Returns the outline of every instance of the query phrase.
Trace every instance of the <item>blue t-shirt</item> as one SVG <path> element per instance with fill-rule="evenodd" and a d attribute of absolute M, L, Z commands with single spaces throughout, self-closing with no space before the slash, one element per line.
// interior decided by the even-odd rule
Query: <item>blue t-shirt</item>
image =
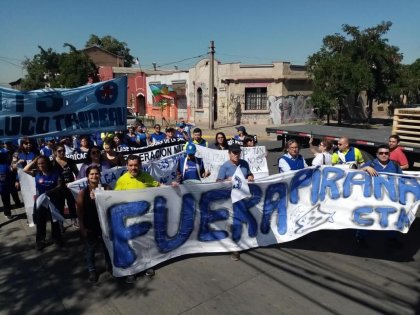
<path fill-rule="evenodd" d="M 41 172 L 38 171 L 35 176 L 35 183 L 36 187 L 37 195 L 38 196 L 54 188 L 58 185 L 58 181 L 60 177 L 59 173 L 55 171 L 50 172 L 49 174 L 45 175 Z"/>
<path fill-rule="evenodd" d="M 137 133 L 136 135 L 136 139 L 139 143 L 140 147 L 148 146 L 147 145 L 147 137 L 146 133 Z"/>
<path fill-rule="evenodd" d="M 51 147 L 51 149 L 46 146 L 42 147 L 44 148 L 41 148 L 40 153 L 44 156 L 49 157 L 53 154 L 53 150 Z"/>
<path fill-rule="evenodd" d="M 161 132 L 157 133 L 152 133 L 150 136 L 152 143 L 163 141 L 166 137 L 165 133 Z"/>
<path fill-rule="evenodd" d="M 17 165 L 23 167 L 34 159 L 37 156 L 32 152 L 27 153 L 23 152 L 19 152 L 21 153 L 18 153 L 18 160 L 23 160 L 25 161 L 24 165 Z"/>
<path fill-rule="evenodd" d="M 237 165 L 233 164 L 230 160 L 224 163 L 220 168 L 218 173 L 217 180 L 224 180 L 228 178 L 233 176 L 237 168 Z M 252 174 L 250 170 L 249 163 L 244 160 L 240 159 L 239 162 L 238 166 L 239 166 L 245 178 L 245 179 Z"/>
<path fill-rule="evenodd" d="M 203 162 L 201 158 L 195 158 L 195 161 L 189 159 L 188 160 L 186 156 L 182 156 L 179 161 L 178 168 L 178 172 L 181 174 L 182 178 L 181 182 L 185 180 L 200 180 L 201 176 L 204 172 L 204 166 Z M 184 171 L 184 165 L 186 166 Z"/>
<path fill-rule="evenodd" d="M 6 192 L 6 193 L 10 191 L 10 179 L 12 175 L 13 177 L 10 167 L 11 166 L 7 163 L 4 163 L 0 164 L 0 192 Z"/>
<path fill-rule="evenodd" d="M 389 160 L 386 166 L 384 168 L 383 165 L 379 162 L 378 158 L 373 160 L 366 163 L 361 167 L 364 167 L 369 166 L 373 168 L 378 172 L 391 173 L 402 174 L 402 171 L 400 167 L 396 162 Z"/>

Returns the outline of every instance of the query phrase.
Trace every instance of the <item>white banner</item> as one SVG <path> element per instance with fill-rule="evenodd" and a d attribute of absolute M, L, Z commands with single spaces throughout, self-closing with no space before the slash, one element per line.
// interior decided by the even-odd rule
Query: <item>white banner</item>
<path fill-rule="evenodd" d="M 197 151 L 196 156 L 202 158 L 206 170 L 208 170 L 211 172 L 210 176 L 202 180 L 204 182 L 215 182 L 220 168 L 223 163 L 229 160 L 228 150 L 218 150 L 212 149 L 197 145 Z M 241 158 L 248 162 L 255 179 L 259 179 L 265 177 L 269 175 L 268 167 L 266 157 L 267 155 L 265 146 L 258 146 L 254 147 L 242 147 Z"/>
<path fill-rule="evenodd" d="M 291 241 L 311 232 L 323 229 L 346 229 L 395 230 L 406 233 L 414 219 L 420 203 L 420 179 L 408 176 L 386 175 L 371 177 L 365 172 L 339 169 L 334 167 L 322 166 L 267 177 L 249 185 L 252 196 L 232 204 L 231 195 L 231 183 L 227 182 L 198 184 L 124 191 L 97 191 L 96 200 L 104 239 L 113 263 L 115 276 L 124 276 L 140 272 L 174 257 L 192 253 L 237 251 L 262 246 Z"/>

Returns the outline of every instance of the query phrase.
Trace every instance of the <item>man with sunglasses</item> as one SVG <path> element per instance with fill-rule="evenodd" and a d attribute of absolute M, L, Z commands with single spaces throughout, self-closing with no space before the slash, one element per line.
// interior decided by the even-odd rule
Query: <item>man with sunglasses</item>
<path fill-rule="evenodd" d="M 361 170 L 364 170 L 372 176 L 378 176 L 379 173 L 389 173 L 402 174 L 402 171 L 399 165 L 394 161 L 390 160 L 390 150 L 389 146 L 385 145 L 380 145 L 377 149 L 376 155 L 376 159 L 369 161 L 362 166 Z M 402 244 L 398 237 L 398 233 L 395 231 L 387 231 L 387 242 L 389 247 L 397 248 L 401 248 Z M 357 229 L 356 232 L 356 241 L 359 247 L 366 248 L 367 246 L 367 240 L 368 230 L 361 230 Z"/>
<path fill-rule="evenodd" d="M 391 173 L 402 174 L 402 170 L 398 163 L 394 161 L 390 160 L 390 148 L 386 145 L 380 145 L 377 149 L 376 154 L 377 158 L 364 164 L 361 169 L 366 171 L 372 176 L 378 176 L 378 173 Z"/>
<path fill-rule="evenodd" d="M 338 151 L 333 153 L 331 160 L 332 164 L 332 165 L 341 164 L 346 164 L 350 162 L 354 162 L 358 165 L 360 165 L 364 163 L 364 159 L 361 152 L 358 148 L 350 146 L 349 143 L 349 139 L 346 137 L 341 137 L 338 142 Z"/>
<path fill-rule="evenodd" d="M 150 134 L 150 139 L 152 143 L 163 141 L 166 137 L 166 134 L 162 132 L 161 131 L 161 127 L 159 124 L 155 124 L 154 128 L 154 132 Z"/>

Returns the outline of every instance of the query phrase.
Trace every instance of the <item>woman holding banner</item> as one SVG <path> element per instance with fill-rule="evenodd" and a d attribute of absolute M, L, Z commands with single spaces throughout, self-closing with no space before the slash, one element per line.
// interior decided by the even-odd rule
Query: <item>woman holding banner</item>
<path fill-rule="evenodd" d="M 37 206 L 37 199 L 42 195 L 54 189 L 62 183 L 62 179 L 57 171 L 53 169 L 50 160 L 44 156 L 39 156 L 24 167 L 23 171 L 35 178 L 35 184 L 36 188 L 35 203 L 33 215 L 36 226 L 36 249 L 41 250 L 47 246 L 45 239 L 46 239 L 46 224 L 47 220 L 51 221 L 52 238 L 55 243 L 60 246 L 63 244 L 59 225 L 58 221 L 54 222 L 50 208 L 42 204 Z"/>
<path fill-rule="evenodd" d="M 77 213 L 79 220 L 81 237 L 83 238 L 85 245 L 85 252 L 86 264 L 89 274 L 88 282 L 95 283 L 98 281 L 98 275 L 96 271 L 95 260 L 95 252 L 97 247 L 100 246 L 103 248 L 104 252 L 106 269 L 112 274 L 112 264 L 109 255 L 102 237 L 102 233 L 100 225 L 99 218 L 95 202 L 95 190 L 100 189 L 104 189 L 108 190 L 108 186 L 101 186 L 100 180 L 101 176 L 100 169 L 98 165 L 93 165 L 86 168 L 87 180 L 87 187 L 83 189 L 78 193 L 77 200 Z"/>
<path fill-rule="evenodd" d="M 54 148 L 54 158 L 52 161 L 52 166 L 61 176 L 63 178 L 64 184 L 72 183 L 76 178 L 79 172 L 77 167 L 73 160 L 69 159 L 65 156 L 65 149 L 64 145 L 60 144 Z M 74 199 L 69 198 L 66 200 L 70 200 L 71 203 L 66 205 L 68 206 L 70 219 L 72 220 L 72 224 L 76 227 L 78 226 L 76 212 L 74 204 Z M 67 195 L 72 194 L 66 185 L 63 185 L 62 190 L 63 188 L 63 192 Z M 65 205 L 63 205 L 63 212 L 60 214 L 65 215 L 64 211 Z"/>

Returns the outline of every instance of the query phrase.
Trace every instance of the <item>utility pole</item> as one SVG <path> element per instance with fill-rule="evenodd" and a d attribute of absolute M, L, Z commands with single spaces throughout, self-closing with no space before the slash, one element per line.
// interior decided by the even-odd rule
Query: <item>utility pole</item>
<path fill-rule="evenodd" d="M 209 129 L 212 130 L 214 129 L 213 113 L 214 107 L 214 58 L 215 50 L 214 41 L 210 41 L 210 68 L 209 89 Z"/>

